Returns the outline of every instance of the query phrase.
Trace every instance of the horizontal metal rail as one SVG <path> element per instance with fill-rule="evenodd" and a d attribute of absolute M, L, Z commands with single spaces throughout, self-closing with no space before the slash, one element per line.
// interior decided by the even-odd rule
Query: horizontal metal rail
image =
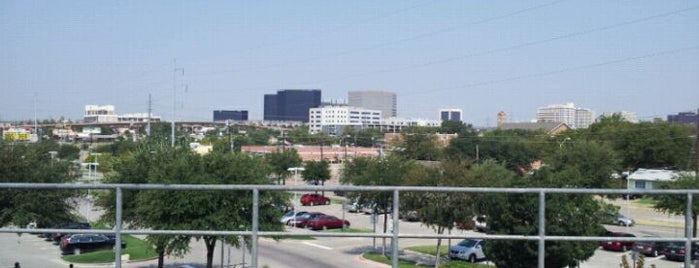
<path fill-rule="evenodd" d="M 539 198 L 539 235 L 470 235 L 469 238 L 475 238 L 499 240 L 539 241 L 539 253 L 538 267 L 544 268 L 545 241 L 653 241 L 684 242 L 687 252 L 691 252 L 692 242 L 699 242 L 699 238 L 693 238 L 691 231 L 692 220 L 692 197 L 699 193 L 699 189 L 678 189 L 666 190 L 644 189 L 588 189 L 566 188 L 501 188 L 479 187 L 428 187 L 406 186 L 296 186 L 274 185 L 209 185 L 165 184 L 63 184 L 41 183 L 0 183 L 0 189 L 99 189 L 116 191 L 116 225 L 114 229 L 100 229 L 80 230 L 81 233 L 105 233 L 116 234 L 117 243 L 120 243 L 120 235 L 176 234 L 222 236 L 236 236 L 240 235 L 252 237 L 252 260 L 251 267 L 257 267 L 258 237 L 283 237 L 308 236 L 308 233 L 296 233 L 260 231 L 258 220 L 260 191 L 335 191 L 358 192 L 393 192 L 394 209 L 392 213 L 394 233 L 357 233 L 353 232 L 337 233 L 313 233 L 314 237 L 338 237 L 393 238 L 396 243 L 392 243 L 392 266 L 397 268 L 398 238 L 461 239 L 464 235 L 438 234 L 422 234 L 400 233 L 398 220 L 400 192 L 436 192 L 459 193 L 478 193 L 495 194 L 499 193 L 518 194 L 537 194 Z M 595 194 L 612 195 L 616 194 L 671 195 L 685 195 L 687 199 L 685 214 L 685 237 L 618 237 L 596 236 L 549 236 L 545 234 L 545 194 Z M 123 229 L 121 215 L 122 204 L 121 195 L 122 190 L 182 190 L 251 191 L 253 195 L 253 208 L 252 230 L 246 231 L 182 230 L 161 230 Z M 58 229 L 0 228 L 0 233 L 50 233 L 54 232 L 69 233 L 75 232 L 75 229 Z M 115 267 L 121 267 L 120 259 L 121 251 L 120 247 L 115 247 Z M 691 254 L 685 254 L 685 267 L 689 267 L 691 260 Z"/>

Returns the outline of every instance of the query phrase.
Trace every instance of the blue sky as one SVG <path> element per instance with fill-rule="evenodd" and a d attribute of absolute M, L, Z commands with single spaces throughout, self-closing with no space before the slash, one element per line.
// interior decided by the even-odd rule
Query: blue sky
<path fill-rule="evenodd" d="M 302 88 L 321 89 L 324 100 L 345 100 L 348 91 L 371 89 L 395 92 L 398 97 L 398 116 L 437 120 L 439 108 L 459 108 L 464 110 L 464 121 L 480 126 L 494 126 L 497 112 L 506 111 L 512 121 L 527 121 L 535 117 L 536 107 L 569 102 L 596 112 L 633 111 L 641 120 L 699 108 L 699 5 L 698 1 L 633 1 L 625 0 L 461 1 L 434 0 L 388 1 L 27 1 L 3 0 L 0 6 L 0 121 L 33 118 L 35 101 L 37 117 L 81 119 L 85 104 L 115 105 L 118 113 L 147 112 L 148 94 L 152 95 L 154 112 L 168 121 L 175 105 L 178 120 L 211 120 L 213 109 L 249 110 L 251 119 L 262 120 L 263 96 L 279 89 Z M 175 66 L 185 71 L 172 80 Z M 173 103 L 174 83 L 177 87 L 177 105 Z"/>

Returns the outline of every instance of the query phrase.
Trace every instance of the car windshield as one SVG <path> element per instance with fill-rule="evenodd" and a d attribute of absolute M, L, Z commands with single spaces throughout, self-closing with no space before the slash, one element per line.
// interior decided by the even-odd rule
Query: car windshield
<path fill-rule="evenodd" d="M 473 247 L 477 244 L 477 240 L 467 239 L 468 240 L 464 240 L 458 244 L 459 246 L 468 247 Z"/>

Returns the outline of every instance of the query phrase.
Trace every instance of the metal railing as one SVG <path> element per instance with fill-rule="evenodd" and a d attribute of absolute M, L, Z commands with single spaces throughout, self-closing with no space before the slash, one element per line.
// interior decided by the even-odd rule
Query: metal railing
<path fill-rule="evenodd" d="M 546 188 L 494 188 L 472 187 L 430 187 L 396 186 L 295 186 L 273 185 L 175 185 L 153 184 L 89 184 L 11 183 L 0 183 L 0 189 L 93 189 L 112 190 L 116 192 L 115 228 L 111 230 L 81 230 L 80 233 L 113 233 L 116 237 L 116 245 L 121 245 L 121 234 L 139 235 L 158 234 L 172 235 L 176 234 L 195 235 L 228 236 L 234 235 L 251 236 L 251 267 L 257 267 L 259 237 L 296 236 L 307 236 L 307 234 L 259 230 L 259 191 L 320 191 L 393 192 L 392 233 L 330 233 L 320 232 L 312 235 L 316 237 L 352 237 L 391 238 L 392 267 L 398 267 L 399 238 L 439 238 L 452 239 L 463 238 L 463 235 L 401 233 L 399 217 L 400 192 L 425 192 L 482 193 L 538 194 L 539 201 L 538 210 L 538 235 L 477 235 L 469 237 L 475 238 L 505 240 L 519 240 L 538 241 L 538 267 L 543 268 L 545 261 L 545 241 L 652 241 L 685 242 L 685 267 L 691 267 L 692 243 L 699 240 L 692 236 L 692 219 L 693 195 L 699 194 L 699 189 L 654 190 Z M 684 227 L 685 225 L 685 237 L 610 237 L 588 236 L 548 236 L 545 232 L 546 224 L 545 220 L 546 194 L 564 194 L 639 195 L 686 195 L 686 201 Z M 142 230 L 122 229 L 122 190 L 168 190 L 172 191 L 187 190 L 236 190 L 253 191 L 252 213 L 252 230 L 246 231 L 169 230 Z M 71 229 L 38 229 L 16 228 L 0 228 L 0 233 L 63 232 L 76 232 Z M 121 246 L 115 248 L 115 266 L 121 268 Z"/>

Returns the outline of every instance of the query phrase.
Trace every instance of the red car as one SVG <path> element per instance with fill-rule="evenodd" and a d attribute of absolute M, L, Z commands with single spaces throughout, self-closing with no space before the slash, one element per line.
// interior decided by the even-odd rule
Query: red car
<path fill-rule="evenodd" d="M 301 204 L 305 206 L 310 205 L 310 206 L 319 205 L 329 205 L 330 203 L 330 199 L 321 195 L 317 194 L 304 194 L 301 198 L 300 200 Z"/>
<path fill-rule="evenodd" d="M 306 228 L 308 221 L 309 221 L 314 218 L 324 215 L 323 213 L 317 212 L 310 212 L 296 217 L 290 224 L 296 227 Z"/>
<path fill-rule="evenodd" d="M 343 228 L 343 226 L 346 228 L 350 226 L 350 222 L 346 220 L 342 220 L 334 216 L 328 215 L 321 215 L 311 219 L 306 222 L 306 228 L 314 230 L 338 228 Z"/>
<path fill-rule="evenodd" d="M 600 245 L 603 249 L 607 250 L 620 251 L 626 251 L 631 249 L 635 246 L 633 241 L 600 241 Z M 618 237 L 635 237 L 635 235 L 629 233 L 619 232 L 611 232 L 607 234 L 607 236 Z"/>

